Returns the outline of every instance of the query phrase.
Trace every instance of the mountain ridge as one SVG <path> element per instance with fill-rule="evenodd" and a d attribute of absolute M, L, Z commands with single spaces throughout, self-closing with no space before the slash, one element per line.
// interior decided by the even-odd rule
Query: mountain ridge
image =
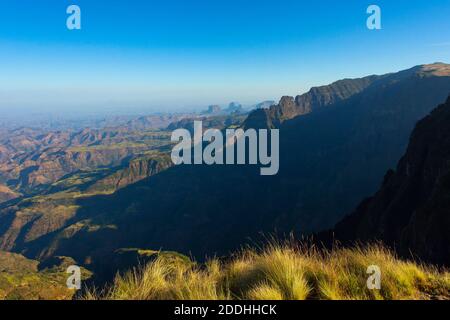
<path fill-rule="evenodd" d="M 288 120 L 317 111 L 324 107 L 343 101 L 357 94 L 368 87 L 385 78 L 394 77 L 393 81 L 397 81 L 403 77 L 415 74 L 422 77 L 431 76 L 450 76 L 450 65 L 443 63 L 428 64 L 420 65 L 395 73 L 390 73 L 383 75 L 372 75 L 360 78 L 347 78 L 336 81 L 328 85 L 313 87 L 307 92 L 301 95 L 297 95 L 295 98 L 291 96 L 284 96 L 280 99 L 279 103 L 268 108 L 260 109 L 251 112 L 244 124 L 244 128 L 278 128 L 284 121 Z"/>

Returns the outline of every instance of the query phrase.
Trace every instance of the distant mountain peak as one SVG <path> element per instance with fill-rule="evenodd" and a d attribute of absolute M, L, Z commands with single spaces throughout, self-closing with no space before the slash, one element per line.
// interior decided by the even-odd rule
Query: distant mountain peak
<path fill-rule="evenodd" d="M 435 62 L 437 63 L 422 65 L 420 67 L 419 74 L 427 76 L 450 76 L 450 64 L 440 63 L 442 62 Z"/>

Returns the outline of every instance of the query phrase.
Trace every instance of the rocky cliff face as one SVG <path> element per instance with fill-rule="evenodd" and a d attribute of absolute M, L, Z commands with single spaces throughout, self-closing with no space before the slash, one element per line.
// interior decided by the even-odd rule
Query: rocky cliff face
<path fill-rule="evenodd" d="M 347 79 L 341 80 L 326 86 L 315 87 L 305 94 L 295 97 L 286 96 L 282 97 L 278 105 L 274 105 L 267 109 L 258 109 L 252 112 L 247 119 L 244 125 L 247 128 L 277 128 L 285 121 L 293 118 L 297 116 L 304 115 L 349 98 L 365 89 L 380 77 L 376 76 L 370 76 L 359 79 Z"/>
<path fill-rule="evenodd" d="M 293 97 L 288 96 L 282 97 L 278 105 L 274 105 L 267 109 L 259 109 L 252 112 L 249 116 L 244 124 L 244 128 L 277 128 L 285 121 L 299 116 L 308 114 L 312 112 L 319 111 L 324 107 L 331 106 L 346 100 L 372 86 L 382 86 L 386 85 L 386 80 L 392 83 L 404 80 L 409 77 L 416 76 L 421 78 L 434 77 L 446 77 L 450 75 L 450 69 L 449 65 L 441 63 L 432 64 L 419 66 L 396 73 L 379 76 L 374 75 L 356 79 L 343 79 L 326 86 L 314 87 L 307 93 Z"/>
<path fill-rule="evenodd" d="M 393 246 L 403 255 L 413 255 L 425 260 L 443 264 L 450 265 L 450 96 L 446 103 L 440 106 L 424 119 L 418 123 L 412 134 L 407 152 L 400 161 L 396 171 L 389 171 L 386 175 L 383 185 L 373 197 L 366 200 L 350 215 L 337 225 L 334 231 L 336 239 L 347 241 L 361 240 L 365 241 L 379 239 Z"/>

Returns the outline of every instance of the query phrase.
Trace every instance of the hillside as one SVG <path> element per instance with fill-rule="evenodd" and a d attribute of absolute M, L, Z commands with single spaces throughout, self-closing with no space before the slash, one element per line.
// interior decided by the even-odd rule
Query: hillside
<path fill-rule="evenodd" d="M 154 130 L 138 131 L 132 131 L 125 128 L 118 127 L 116 128 L 94 129 L 84 129 L 80 131 L 47 131 L 43 129 L 33 129 L 23 128 L 9 131 L 0 137 L 0 182 L 12 190 L 28 195 L 42 192 L 46 187 L 71 174 L 81 171 L 88 171 L 103 168 L 112 168 L 122 166 L 132 159 L 161 148 L 170 144 L 170 132 Z"/>
<path fill-rule="evenodd" d="M 0 210 L 0 247 L 4 250 L 17 250 L 40 238 L 59 230 L 71 224 L 72 219 L 76 219 L 77 212 L 80 208 L 78 202 L 97 195 L 111 194 L 120 189 L 161 172 L 172 166 L 172 162 L 167 154 L 158 152 L 153 152 L 130 161 L 128 165 L 115 168 L 108 168 L 75 173 L 57 181 L 48 187 L 47 191 L 35 196 L 21 199 Z M 84 221 L 83 225 L 91 225 L 90 221 Z"/>
<path fill-rule="evenodd" d="M 39 262 L 34 260 L 27 259 L 21 255 L 0 251 L 0 300 L 67 300 L 73 297 L 75 291 L 67 289 L 66 283 L 67 277 L 63 266 L 52 266 L 52 268 L 47 268 L 43 270 L 39 270 Z"/>
<path fill-rule="evenodd" d="M 334 230 L 334 236 L 338 239 L 345 241 L 352 241 L 359 240 L 364 242 L 376 239 L 381 240 L 395 248 L 399 252 L 405 256 L 413 255 L 425 260 L 450 266 L 450 96 L 446 103 L 440 106 L 429 115 L 418 123 L 411 136 L 409 145 L 406 153 L 400 161 L 396 170 L 388 172 L 380 189 L 374 196 L 365 200 L 355 211 L 336 226 Z"/>
<path fill-rule="evenodd" d="M 9 188 L 3 185 L 0 185 L 0 203 L 17 198 L 20 196 L 19 194 L 13 191 Z"/>

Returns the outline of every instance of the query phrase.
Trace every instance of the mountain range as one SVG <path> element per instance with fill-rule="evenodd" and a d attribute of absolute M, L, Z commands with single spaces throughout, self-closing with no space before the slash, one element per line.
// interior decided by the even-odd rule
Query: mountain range
<path fill-rule="evenodd" d="M 185 165 L 173 167 L 168 157 L 168 131 L 91 131 L 45 136 L 37 134 L 35 140 L 24 139 L 18 132 L 23 150 L 10 158 L 11 143 L 3 142 L 3 182 L 18 187 L 14 192 L 28 192 L 23 184 L 29 185 L 37 166 L 45 179 L 44 187 L 24 196 L 13 197 L 0 206 L 0 249 L 23 254 L 27 257 L 44 261 L 55 256 L 67 256 L 96 273 L 112 273 L 117 251 L 132 248 L 175 251 L 202 259 L 206 256 L 224 255 L 245 245 L 258 243 L 271 235 L 282 237 L 293 233 L 299 237 L 330 229 L 338 222 L 334 234 L 343 241 L 379 239 L 394 245 L 405 243 L 400 249 L 404 254 L 412 245 L 423 258 L 445 263 L 445 247 L 449 243 L 439 219 L 446 219 L 445 210 L 448 154 L 435 151 L 447 146 L 448 138 L 445 128 L 448 107 L 443 106 L 417 125 L 407 152 L 395 173 L 387 170 L 394 167 L 407 149 L 410 135 L 417 122 L 446 100 L 450 92 L 450 65 L 435 63 L 390 74 L 338 81 L 330 85 L 318 87 L 296 97 L 283 97 L 278 104 L 252 111 L 248 116 L 236 115 L 227 123 L 223 117 L 210 119 L 210 127 L 276 128 L 280 130 L 280 170 L 277 176 L 260 176 L 258 166 Z M 68 154 L 73 154 L 68 163 L 75 163 L 68 172 L 58 173 L 58 167 Z M 189 128 L 189 120 L 182 119 L 169 125 L 168 130 L 182 127 Z M 361 200 L 375 193 L 381 184 L 381 191 L 358 207 Z M 44 153 L 52 167 L 39 162 Z M 95 166 L 89 167 L 91 159 L 104 159 L 110 162 L 96 161 Z M 434 249 L 426 253 L 426 244 L 429 240 Z M 338 223 L 357 207 L 356 212 Z M 15 173 L 14 167 L 23 168 Z"/>

